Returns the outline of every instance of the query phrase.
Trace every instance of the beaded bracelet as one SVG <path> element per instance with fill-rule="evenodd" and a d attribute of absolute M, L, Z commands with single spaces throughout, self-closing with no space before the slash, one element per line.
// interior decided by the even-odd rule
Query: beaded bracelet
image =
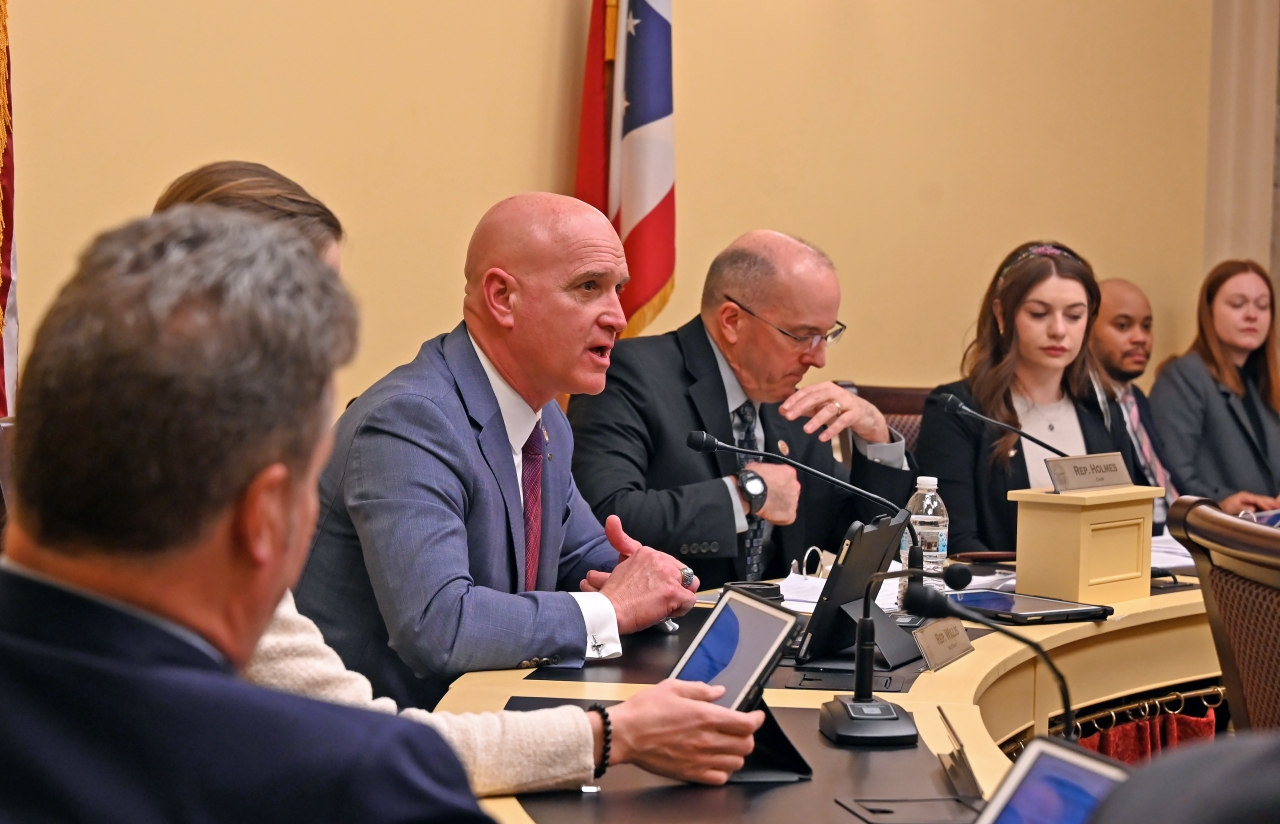
<path fill-rule="evenodd" d="M 608 712 L 604 705 L 597 703 L 588 707 L 587 712 L 595 711 L 601 716 L 603 728 L 603 745 L 600 765 L 595 769 L 594 778 L 599 779 L 604 775 L 609 765 L 611 746 L 611 723 Z"/>

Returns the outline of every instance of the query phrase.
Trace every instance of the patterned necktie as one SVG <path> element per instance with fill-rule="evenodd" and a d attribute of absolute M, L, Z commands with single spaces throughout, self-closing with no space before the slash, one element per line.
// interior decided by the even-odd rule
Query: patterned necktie
<path fill-rule="evenodd" d="M 1139 458 L 1157 486 L 1165 487 L 1167 495 L 1176 497 L 1177 493 L 1172 487 L 1166 471 L 1155 452 L 1148 434 L 1141 421 L 1140 413 L 1134 392 L 1130 390 L 1120 394 L 1120 400 L 1126 413 L 1129 432 L 1139 450 Z"/>
<path fill-rule="evenodd" d="M 750 514 L 747 518 L 748 529 L 740 537 L 740 550 L 744 552 L 746 560 L 746 580 L 751 581 L 759 581 L 762 576 L 762 558 L 764 522 L 757 516 Z M 749 400 L 735 410 L 734 414 L 742 433 L 737 439 L 737 446 L 744 449 L 758 450 L 755 427 L 756 421 L 756 409 Z M 749 456 L 737 455 L 740 470 L 752 460 Z"/>
<path fill-rule="evenodd" d="M 541 425 L 536 425 L 522 449 L 522 475 L 526 571 L 525 576 L 525 591 L 533 591 L 536 587 L 540 553 L 541 531 L 541 487 L 544 438 Z"/>

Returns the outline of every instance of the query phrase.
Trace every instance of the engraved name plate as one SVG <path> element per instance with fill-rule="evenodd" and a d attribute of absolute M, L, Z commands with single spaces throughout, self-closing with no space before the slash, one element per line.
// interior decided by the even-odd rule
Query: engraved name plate
<path fill-rule="evenodd" d="M 1132 481 L 1122 456 L 1119 452 L 1060 458 L 1050 458 L 1045 460 L 1056 492 L 1061 492 L 1132 485 Z"/>
<path fill-rule="evenodd" d="M 946 617 L 913 631 L 912 634 L 930 670 L 937 671 L 957 659 L 971 652 L 973 648 L 966 631 L 960 620 L 954 617 Z"/>

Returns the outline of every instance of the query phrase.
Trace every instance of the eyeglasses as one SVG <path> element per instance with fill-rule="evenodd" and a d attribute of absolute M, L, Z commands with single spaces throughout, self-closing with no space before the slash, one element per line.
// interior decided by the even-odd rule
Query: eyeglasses
<path fill-rule="evenodd" d="M 741 302 L 726 294 L 724 299 L 736 305 L 746 313 L 776 330 L 803 347 L 805 352 L 814 351 L 824 340 L 827 345 L 832 345 L 839 341 L 847 327 L 843 322 L 836 320 L 836 326 L 824 334 L 816 335 L 796 335 L 764 319 L 747 307 Z"/>

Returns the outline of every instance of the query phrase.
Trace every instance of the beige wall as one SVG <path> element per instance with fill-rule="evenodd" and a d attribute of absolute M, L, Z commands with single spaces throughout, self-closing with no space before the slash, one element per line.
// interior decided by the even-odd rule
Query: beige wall
<path fill-rule="evenodd" d="M 1148 288 L 1158 314 L 1158 355 L 1188 343 L 1204 247 L 1212 11 L 1211 0 L 972 0 L 968 2 L 864 0 L 677 0 L 675 14 L 677 137 L 678 286 L 655 331 L 672 330 L 695 312 L 703 273 L 713 254 L 736 234 L 759 225 L 795 232 L 826 248 L 841 268 L 850 336 L 832 351 L 826 376 L 919 386 L 952 379 L 983 288 L 1001 256 L 1020 241 L 1051 236 L 1091 257 L 1101 276 L 1126 276 Z M 232 157 L 265 161 L 302 182 L 336 209 L 351 232 L 344 271 L 364 308 L 364 344 L 357 362 L 342 375 L 342 395 L 353 395 L 460 318 L 460 267 L 470 227 L 490 202 L 517 190 L 570 188 L 588 0 L 456 2 L 297 0 L 114 0 L 24 0 L 11 5 L 18 186 L 17 223 L 25 354 L 37 321 L 93 232 L 145 212 L 168 181 L 198 163 Z"/>

